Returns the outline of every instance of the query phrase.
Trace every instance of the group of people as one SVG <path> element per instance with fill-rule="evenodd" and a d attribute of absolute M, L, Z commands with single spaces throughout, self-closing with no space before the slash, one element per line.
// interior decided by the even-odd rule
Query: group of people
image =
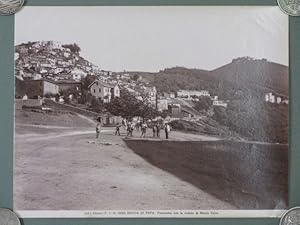
<path fill-rule="evenodd" d="M 146 138 L 147 128 L 152 128 L 153 136 L 153 138 L 160 138 L 160 134 L 161 130 L 164 130 L 166 139 L 169 139 L 169 134 L 171 131 L 171 127 L 169 123 L 168 122 L 156 121 L 147 121 L 149 122 L 141 121 L 134 122 L 130 121 L 127 121 L 126 119 L 122 119 L 122 124 L 118 123 L 116 124 L 115 131 L 115 135 L 120 137 L 121 133 L 120 132 L 122 125 L 127 132 L 127 136 L 133 137 L 133 131 L 135 130 L 141 133 L 140 136 L 142 138 Z M 100 123 L 99 120 L 96 126 L 96 136 L 97 140 L 99 138 L 100 130 Z"/>
<path fill-rule="evenodd" d="M 141 132 L 140 136 L 141 138 L 145 138 L 146 136 L 147 128 L 152 128 L 153 133 L 153 137 L 161 138 L 160 137 L 160 132 L 163 128 L 164 129 L 166 137 L 167 140 L 169 138 L 169 134 L 171 130 L 171 128 L 170 124 L 166 122 L 164 123 L 156 121 L 147 121 L 149 122 L 141 121 L 133 122 L 125 120 L 123 120 L 122 123 L 125 128 L 127 131 L 127 136 L 133 136 L 133 132 L 134 130 L 139 131 Z M 117 123 L 116 130 L 116 135 L 119 134 L 120 136 L 119 131 L 121 126 L 118 124 Z"/>

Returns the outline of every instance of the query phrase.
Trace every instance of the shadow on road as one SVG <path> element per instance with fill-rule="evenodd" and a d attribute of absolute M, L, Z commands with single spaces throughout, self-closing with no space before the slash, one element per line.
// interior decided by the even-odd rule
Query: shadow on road
<path fill-rule="evenodd" d="M 181 179 L 220 199 L 233 205 L 240 209 L 282 209 L 287 207 L 288 189 L 288 145 L 271 145 L 244 143 L 239 143 L 231 141 L 218 141 L 214 142 L 192 141 L 165 141 L 135 140 L 125 139 L 125 144 L 137 154 L 153 165 L 172 174 Z"/>

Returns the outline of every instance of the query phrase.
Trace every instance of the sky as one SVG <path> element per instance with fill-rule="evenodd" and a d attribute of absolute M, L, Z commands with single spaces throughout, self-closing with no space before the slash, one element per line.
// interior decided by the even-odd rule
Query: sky
<path fill-rule="evenodd" d="M 65 6 L 55 7 L 27 6 L 15 15 L 15 43 L 18 44 L 30 41 L 46 41 L 51 40 L 63 43 L 77 43 L 82 49 L 81 54 L 84 58 L 97 65 L 102 69 L 116 71 L 141 71 L 156 72 L 163 69 L 178 66 L 210 70 L 214 69 L 231 62 L 234 58 L 248 56 L 259 59 L 264 58 L 280 64 L 288 65 L 288 17 L 276 6 L 84 6 Z"/>

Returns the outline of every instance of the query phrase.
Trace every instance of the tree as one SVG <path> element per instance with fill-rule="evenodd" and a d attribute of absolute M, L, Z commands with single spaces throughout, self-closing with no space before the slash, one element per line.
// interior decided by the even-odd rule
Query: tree
<path fill-rule="evenodd" d="M 91 84 L 96 80 L 96 76 L 92 75 L 88 75 L 86 76 L 81 78 L 82 85 L 84 90 L 88 90 L 90 88 L 88 88 L 90 84 Z"/>
<path fill-rule="evenodd" d="M 166 118 L 166 117 L 170 116 L 170 114 L 168 110 L 163 110 L 160 114 L 160 115 L 162 118 Z"/>
<path fill-rule="evenodd" d="M 133 80 L 136 81 L 141 77 L 137 74 L 136 73 L 133 77 Z"/>
<path fill-rule="evenodd" d="M 141 103 L 139 112 L 139 116 L 143 118 L 144 119 L 152 119 L 159 115 L 159 113 L 155 108 L 150 105 L 146 105 Z"/>
<path fill-rule="evenodd" d="M 199 101 L 195 102 L 195 106 L 194 108 L 198 111 L 203 111 L 201 110 L 207 111 L 211 108 L 212 104 L 212 99 L 211 101 L 210 97 L 199 97 L 199 99 L 198 97 Z"/>
<path fill-rule="evenodd" d="M 145 119 L 150 118 L 152 118 L 158 115 L 158 112 L 145 100 L 147 99 L 143 99 L 144 101 L 139 100 L 133 95 L 125 89 L 121 89 L 120 97 L 116 97 L 111 100 L 111 102 L 107 103 L 106 106 L 107 111 L 108 111 L 114 115 L 123 117 L 124 118 L 129 119 L 129 120 L 136 116 L 139 116 Z"/>
<path fill-rule="evenodd" d="M 93 97 L 91 101 L 91 106 L 92 110 L 99 113 L 103 112 L 105 108 L 104 104 L 102 100 L 98 99 L 95 97 Z"/>
<path fill-rule="evenodd" d="M 70 44 L 62 45 L 62 47 L 70 49 L 70 51 L 76 54 L 80 54 L 78 53 L 82 50 L 81 49 L 75 42 L 74 44 Z"/>
<path fill-rule="evenodd" d="M 79 98 L 78 99 L 78 103 L 81 104 L 87 104 L 92 102 L 93 96 L 87 91 L 83 89 L 83 90 Z"/>
<path fill-rule="evenodd" d="M 139 110 L 140 108 L 138 100 L 131 94 L 126 90 L 124 89 L 122 89 L 120 95 L 120 97 L 116 97 L 112 99 L 109 103 L 106 104 L 106 107 L 107 111 L 116 116 L 120 116 L 127 119 L 131 119 L 135 116 L 138 116 L 139 114 Z"/>
<path fill-rule="evenodd" d="M 151 102 L 151 97 L 149 93 L 142 90 L 140 93 L 140 96 L 141 100 L 139 100 L 139 110 L 138 112 L 140 117 L 141 117 L 144 119 L 149 119 L 154 118 L 159 115 L 159 113 L 153 106 Z"/>

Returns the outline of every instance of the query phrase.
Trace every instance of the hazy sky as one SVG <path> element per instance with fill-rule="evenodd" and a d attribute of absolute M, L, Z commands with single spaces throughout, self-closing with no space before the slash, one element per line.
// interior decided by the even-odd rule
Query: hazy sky
<path fill-rule="evenodd" d="M 282 13 L 278 6 L 242 6 L 187 6 L 141 7 L 133 6 L 67 7 L 33 7 L 26 7 L 16 14 L 16 32 L 15 36 L 16 44 L 29 41 L 52 40 L 64 43 L 78 43 L 82 50 L 81 55 L 93 63 L 104 69 L 116 71 L 128 70 L 143 71 L 157 71 L 166 67 L 181 66 L 211 70 L 228 63 L 234 58 L 245 56 L 250 56 L 256 58 L 266 58 L 271 61 L 286 65 L 288 65 L 288 16 Z"/>

